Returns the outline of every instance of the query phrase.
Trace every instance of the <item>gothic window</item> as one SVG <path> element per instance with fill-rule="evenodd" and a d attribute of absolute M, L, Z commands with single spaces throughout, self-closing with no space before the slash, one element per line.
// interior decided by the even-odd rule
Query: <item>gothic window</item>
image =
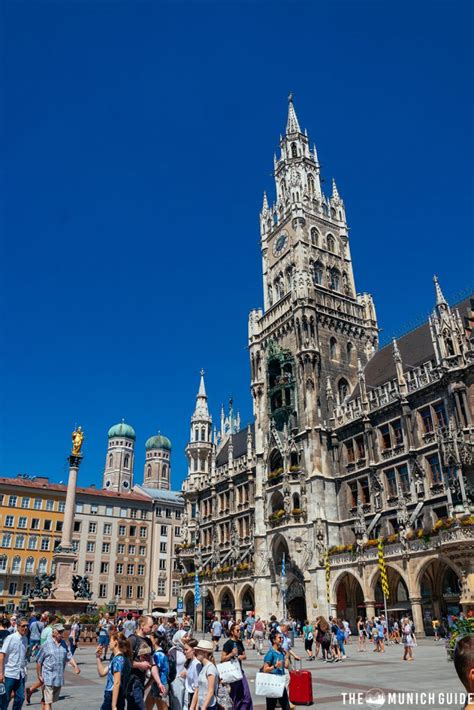
<path fill-rule="evenodd" d="M 300 510 L 301 508 L 301 506 L 300 497 L 298 493 L 294 493 L 293 496 L 293 510 Z"/>
<path fill-rule="evenodd" d="M 324 215 L 328 217 L 329 211 L 327 206 L 324 202 L 322 205 L 322 210 Z"/>
<path fill-rule="evenodd" d="M 299 468 L 299 457 L 297 451 L 292 451 L 290 455 L 290 464 L 291 468 L 295 468 L 295 469 Z"/>
<path fill-rule="evenodd" d="M 109 467 L 112 467 L 113 465 L 113 454 L 110 454 L 109 457 Z"/>
<path fill-rule="evenodd" d="M 280 451 L 276 449 L 271 453 L 270 458 L 270 473 L 281 473 L 283 470 L 283 459 Z"/>
<path fill-rule="evenodd" d="M 319 261 L 314 264 L 313 271 L 313 278 L 315 285 L 322 285 L 323 283 L 323 265 Z"/>
<path fill-rule="evenodd" d="M 296 143 L 292 143 L 291 146 L 291 157 L 294 158 L 298 157 L 298 151 Z"/>
<path fill-rule="evenodd" d="M 205 441 L 205 430 L 203 427 L 201 430 L 201 441 Z"/>
<path fill-rule="evenodd" d="M 284 179 L 284 177 L 281 181 L 280 186 L 281 184 L 281 193 L 284 198 L 286 195 L 286 183 Z"/>
<path fill-rule="evenodd" d="M 286 270 L 286 274 L 287 292 L 291 291 L 292 284 L 293 266 L 291 265 L 289 266 L 288 266 Z"/>
<path fill-rule="evenodd" d="M 316 228 L 314 227 L 312 227 L 310 233 L 312 246 L 318 246 L 318 232 Z"/>
<path fill-rule="evenodd" d="M 354 445 L 352 440 L 348 440 L 345 445 L 346 449 L 347 462 L 352 464 L 355 460 L 355 458 Z"/>
<path fill-rule="evenodd" d="M 130 457 L 127 453 L 124 457 L 124 466 L 125 468 L 129 468 Z"/>
<path fill-rule="evenodd" d="M 166 464 L 162 466 L 162 474 L 161 474 L 163 479 L 166 480 L 167 478 L 168 472 Z"/>
<path fill-rule="evenodd" d="M 349 385 L 346 379 L 341 377 L 341 381 L 340 379 L 338 385 L 339 405 L 340 403 L 342 405 L 346 398 L 348 397 L 349 393 Z"/>
<path fill-rule="evenodd" d="M 340 273 L 337 269 L 333 268 L 330 273 L 331 283 L 331 289 L 338 291 L 340 290 Z"/>
<path fill-rule="evenodd" d="M 152 468 L 150 463 L 149 465 L 148 463 L 147 468 L 147 476 L 148 478 L 151 477 Z"/>
<path fill-rule="evenodd" d="M 329 345 L 329 350 L 330 358 L 333 360 L 337 359 L 337 342 L 336 340 L 333 336 L 330 340 Z"/>
<path fill-rule="evenodd" d="M 336 210 L 333 208 L 331 208 L 331 215 L 334 219 L 336 216 Z"/>
<path fill-rule="evenodd" d="M 315 191 L 315 184 L 314 179 L 312 175 L 308 175 L 308 190 L 310 195 L 313 195 Z"/>
<path fill-rule="evenodd" d="M 327 247 L 328 251 L 335 252 L 335 240 L 333 236 L 334 235 L 328 234 L 327 237 Z"/>
<path fill-rule="evenodd" d="M 350 363 L 352 362 L 352 358 L 353 346 L 351 342 L 348 342 L 346 348 L 346 355 L 347 363 L 351 364 Z"/>
<path fill-rule="evenodd" d="M 271 284 L 269 284 L 268 287 L 268 293 L 269 305 L 272 306 L 273 304 L 273 292 Z"/>

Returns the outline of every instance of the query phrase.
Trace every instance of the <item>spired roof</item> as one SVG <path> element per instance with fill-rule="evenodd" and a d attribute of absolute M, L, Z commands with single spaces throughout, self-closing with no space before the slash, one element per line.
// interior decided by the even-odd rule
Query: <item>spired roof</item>
<path fill-rule="evenodd" d="M 233 458 L 235 459 L 247 454 L 247 444 L 248 426 L 247 426 L 236 433 L 232 435 L 233 453 Z M 228 459 L 229 439 L 228 439 L 216 457 L 216 467 L 218 467 L 228 463 Z M 254 424 L 250 425 L 252 437 L 252 446 L 253 448 L 255 443 L 254 428 Z"/>
<path fill-rule="evenodd" d="M 172 446 L 170 441 L 167 437 L 160 434 L 160 433 L 156 435 L 149 438 L 146 442 L 145 446 L 146 450 L 163 449 L 171 451 Z"/>
<path fill-rule="evenodd" d="M 403 365 L 403 370 L 407 371 L 424 363 L 435 360 L 435 354 L 432 342 L 429 323 L 425 322 L 417 328 L 398 338 L 397 342 Z M 390 342 L 374 354 L 365 367 L 364 372 L 367 388 L 374 388 L 396 378 L 396 369 L 393 354 L 393 344 Z M 465 322 L 472 307 L 473 296 L 471 296 L 452 306 L 452 310 L 458 310 L 462 320 Z M 357 385 L 351 397 L 352 400 L 359 395 L 359 385 Z"/>
<path fill-rule="evenodd" d="M 136 436 L 135 431 L 132 426 L 128 425 L 123 421 L 111 427 L 108 432 L 108 438 L 122 437 L 131 439 L 135 440 Z"/>

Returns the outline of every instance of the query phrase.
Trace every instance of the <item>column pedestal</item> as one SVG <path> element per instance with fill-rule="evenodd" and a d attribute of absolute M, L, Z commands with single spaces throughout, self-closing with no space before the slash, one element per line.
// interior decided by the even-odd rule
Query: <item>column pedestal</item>
<path fill-rule="evenodd" d="M 55 566 L 56 582 L 52 595 L 54 599 L 65 601 L 74 601 L 75 597 L 72 588 L 73 569 L 76 558 L 76 554 L 72 551 L 62 551 L 55 554 L 53 558 Z"/>
<path fill-rule="evenodd" d="M 370 620 L 375 617 L 375 602 L 371 600 L 369 601 L 365 600 L 366 616 L 367 619 Z"/>
<path fill-rule="evenodd" d="M 415 627 L 415 635 L 417 639 L 425 637 L 425 634 L 422 609 L 421 598 L 412 598 L 410 599 L 412 611 L 412 616 Z"/>

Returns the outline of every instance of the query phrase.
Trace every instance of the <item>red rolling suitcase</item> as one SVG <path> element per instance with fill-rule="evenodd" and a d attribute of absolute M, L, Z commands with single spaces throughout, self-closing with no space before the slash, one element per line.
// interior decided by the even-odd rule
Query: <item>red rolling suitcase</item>
<path fill-rule="evenodd" d="M 290 702 L 296 705 L 308 705 L 313 704 L 313 700 L 312 679 L 311 672 L 307 670 L 302 670 L 302 664 L 300 660 L 300 668 L 297 670 L 291 670 L 290 673 L 289 696 Z"/>

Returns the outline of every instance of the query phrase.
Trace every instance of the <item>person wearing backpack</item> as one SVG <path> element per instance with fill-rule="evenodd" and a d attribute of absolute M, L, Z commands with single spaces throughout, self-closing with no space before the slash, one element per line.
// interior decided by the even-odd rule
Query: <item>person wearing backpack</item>
<path fill-rule="evenodd" d="M 130 644 L 123 634 L 118 632 L 111 633 L 109 647 L 112 653 L 112 657 L 109 665 L 105 667 L 101 659 L 103 649 L 102 645 L 97 646 L 96 656 L 97 670 L 100 677 L 107 677 L 104 693 L 104 699 L 100 710 L 125 710 L 125 696 L 130 677 L 132 665 Z"/>
<path fill-rule="evenodd" d="M 307 619 L 303 627 L 304 643 L 304 647 L 307 654 L 309 660 L 313 660 L 316 658 L 313 654 L 313 642 L 314 638 L 313 633 L 313 626 L 309 624 Z"/>
<path fill-rule="evenodd" d="M 324 662 L 332 662 L 332 658 L 330 650 L 331 644 L 331 633 L 329 625 L 324 616 L 319 616 L 317 626 L 317 635 L 322 651 L 322 658 Z"/>
<path fill-rule="evenodd" d="M 168 649 L 168 643 L 165 635 L 157 632 L 152 632 L 151 638 L 154 649 L 152 658 L 153 660 L 153 665 L 151 669 L 152 681 L 151 688 L 146 700 L 146 706 L 147 710 L 152 710 L 155 706 L 159 710 L 167 710 L 167 704 L 164 700 L 168 693 L 169 685 L 169 661 L 166 654 Z"/>
<path fill-rule="evenodd" d="M 129 681 L 126 688 L 127 710 L 145 710 L 144 694 L 147 677 L 147 672 L 151 669 L 152 663 L 151 664 L 153 649 L 152 644 L 148 636 L 152 632 L 153 619 L 150 615 L 145 615 L 140 617 L 137 631 L 128 638 L 131 647 L 132 657 L 132 668 Z"/>
<path fill-rule="evenodd" d="M 345 628 L 342 620 L 337 618 L 336 623 L 337 626 L 336 631 L 336 635 L 337 643 L 339 648 L 341 661 L 346 659 L 345 648 L 345 642 L 346 638 L 345 633 Z"/>

